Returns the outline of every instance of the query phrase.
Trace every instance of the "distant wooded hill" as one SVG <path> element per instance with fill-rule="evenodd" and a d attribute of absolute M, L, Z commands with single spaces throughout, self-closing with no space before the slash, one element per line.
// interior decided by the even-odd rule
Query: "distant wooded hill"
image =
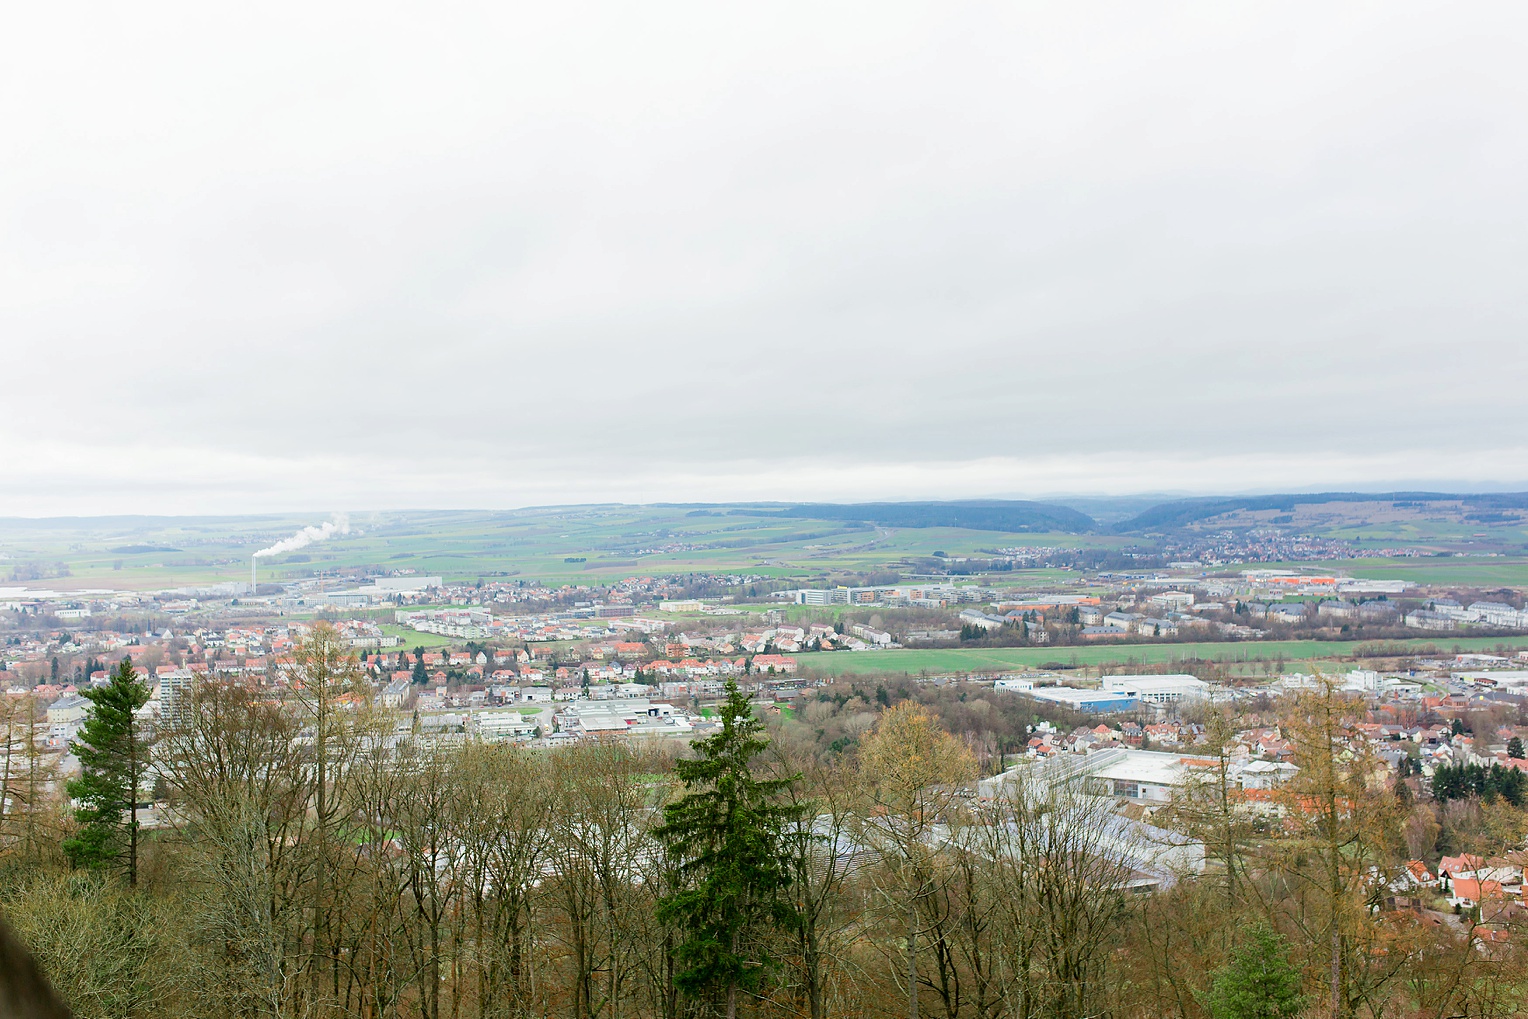
<path fill-rule="evenodd" d="M 1297 507 L 1336 503 L 1384 504 L 1392 508 L 1422 509 L 1428 504 L 1459 503 L 1469 519 L 1487 523 L 1516 518 L 1504 511 L 1528 509 L 1528 493 L 1503 493 L 1469 494 L 1422 492 L 1363 493 L 1351 492 L 1327 492 L 1323 493 L 1283 494 L 1234 498 L 1206 497 L 1167 502 L 1151 508 L 1117 525 L 1114 530 L 1123 533 L 1174 529 L 1229 513 L 1266 511 L 1293 512 Z"/>
<path fill-rule="evenodd" d="M 1463 494 L 1431 492 L 1397 492 L 1383 493 L 1329 492 L 1238 497 L 1205 497 L 1164 502 L 1111 526 L 1104 526 L 1086 513 L 1061 504 L 1011 500 L 981 500 L 938 502 L 824 503 L 799 504 L 770 512 L 766 515 L 863 522 L 898 527 L 949 527 L 1006 532 L 1131 533 L 1172 530 L 1231 513 L 1269 511 L 1292 513 L 1298 507 L 1338 503 L 1383 505 L 1387 509 L 1423 509 L 1435 504 L 1451 504 L 1469 520 L 1484 524 L 1517 520 L 1520 512 L 1528 511 L 1528 493 Z"/>
<path fill-rule="evenodd" d="M 1084 533 L 1098 530 L 1097 522 L 1088 515 L 1065 506 L 1026 501 L 979 500 L 951 502 L 912 502 L 845 504 L 801 504 L 778 511 L 778 515 L 817 519 L 864 521 L 890 526 L 911 527 L 949 527 L 1010 532 L 1051 532 Z"/>

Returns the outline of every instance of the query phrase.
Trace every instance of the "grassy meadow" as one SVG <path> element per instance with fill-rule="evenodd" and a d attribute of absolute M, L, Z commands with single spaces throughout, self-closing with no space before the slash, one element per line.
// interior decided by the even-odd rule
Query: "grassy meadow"
<path fill-rule="evenodd" d="M 1230 664 L 1272 662 L 1282 658 L 1287 663 L 1356 660 L 1359 655 L 1376 650 L 1374 642 L 1351 641 L 1292 640 L 1125 645 L 1119 644 L 1076 647 L 900 649 L 859 652 L 816 652 L 795 655 L 801 668 L 830 675 L 910 675 L 1019 670 L 1054 663 L 1072 667 L 1155 665 L 1194 660 L 1211 660 Z M 1382 642 L 1384 650 L 1405 646 L 1413 652 L 1430 647 L 1447 654 L 1468 651 L 1491 652 L 1500 646 L 1528 648 L 1528 640 L 1493 638 L 1440 638 Z"/>
<path fill-rule="evenodd" d="M 1021 546 L 1110 549 L 1152 544 L 1152 539 L 1113 535 L 1012 533 L 947 527 L 899 527 L 776 515 L 778 507 L 750 505 L 708 507 L 593 505 L 496 512 L 403 512 L 350 514 L 351 532 L 288 554 L 260 559 L 260 582 L 282 582 L 365 568 L 438 574 L 450 580 L 522 579 L 552 584 L 604 583 L 630 576 L 717 573 L 806 580 L 882 573 L 914 576 L 937 550 L 951 557 L 989 557 L 998 548 Z M 325 520 L 323 514 L 234 517 L 114 517 L 0 521 L 0 583 L 59 590 L 91 589 L 146 590 L 247 582 L 251 553 Z M 1444 552 L 1438 555 L 1262 565 L 1337 571 L 1374 579 L 1406 579 L 1421 584 L 1528 587 L 1528 554 L 1516 523 L 1498 527 L 1418 516 L 1366 525 L 1343 519 L 1327 530 L 1375 549 L 1403 542 Z M 995 575 L 1004 586 L 1052 587 L 1079 579 L 1070 571 L 1034 569 Z"/>

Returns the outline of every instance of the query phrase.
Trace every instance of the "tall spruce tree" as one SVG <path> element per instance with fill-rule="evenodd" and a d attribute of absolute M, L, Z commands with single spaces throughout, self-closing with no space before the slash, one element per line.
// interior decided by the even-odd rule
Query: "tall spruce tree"
<path fill-rule="evenodd" d="M 1247 928 L 1228 962 L 1213 973 L 1209 990 L 1203 996 L 1203 1004 L 1213 1019 L 1297 1019 L 1306 1005 L 1300 970 L 1288 960 L 1288 947 L 1283 938 L 1265 923 L 1256 923 Z"/>
<path fill-rule="evenodd" d="M 149 691 L 137 677 L 130 658 L 124 657 L 106 686 L 84 691 L 83 695 L 92 702 L 92 709 L 70 748 L 81 762 L 82 774 L 65 785 L 69 796 L 78 803 L 73 815 L 81 828 L 63 843 L 63 850 L 73 866 L 91 868 L 124 865 L 130 886 L 137 884 L 138 842 L 137 798 L 149 760 L 148 741 L 134 713 L 148 701 Z"/>
<path fill-rule="evenodd" d="M 656 831 L 679 871 L 679 889 L 659 901 L 658 919 L 678 926 L 683 938 L 675 950 L 676 986 L 688 996 L 722 998 L 728 1019 L 736 1017 L 738 990 L 755 987 L 773 962 L 764 948 L 768 931 L 790 924 L 794 912 L 782 894 L 789 878 L 784 829 L 801 816 L 799 811 L 779 800 L 791 779 L 758 779 L 752 772 L 751 763 L 768 745 L 761 722 L 752 715 L 747 699 L 729 679 L 726 700 L 720 710 L 721 731 L 694 744 L 698 757 L 676 762 L 676 772 L 688 791 L 665 809 L 664 824 Z"/>

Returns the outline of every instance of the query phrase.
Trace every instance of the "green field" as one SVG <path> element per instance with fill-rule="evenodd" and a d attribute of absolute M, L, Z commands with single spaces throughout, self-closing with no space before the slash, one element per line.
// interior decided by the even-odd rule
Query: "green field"
<path fill-rule="evenodd" d="M 1338 573 L 1365 579 L 1404 580 L 1423 585 L 1441 585 L 1523 587 L 1528 586 L 1528 557 L 1503 555 L 1488 557 L 1421 557 L 1354 559 L 1256 564 L 1261 568 L 1282 569 Z"/>
<path fill-rule="evenodd" d="M 1368 642 L 1314 641 L 1293 640 L 1068 647 L 908 649 L 858 652 L 813 652 L 794 655 L 801 668 L 828 675 L 907 675 L 997 671 L 1037 667 L 1047 662 L 1087 667 L 1103 665 L 1153 665 L 1186 660 L 1213 660 L 1229 663 L 1283 659 L 1287 662 L 1352 658 Z M 1491 651 L 1503 644 L 1510 647 L 1528 647 L 1528 640 L 1505 641 L 1499 638 L 1436 639 L 1384 642 L 1386 647 L 1402 645 L 1412 648 L 1436 647 L 1440 652 L 1469 651 Z"/>
<path fill-rule="evenodd" d="M 772 506 L 689 507 L 608 505 L 530 509 L 507 512 L 428 512 L 351 514 L 351 533 L 259 562 L 261 584 L 347 575 L 358 569 L 438 574 L 451 581 L 520 580 L 556 585 L 600 585 L 628 577 L 700 573 L 739 574 L 823 583 L 858 582 L 877 576 L 926 577 L 936 551 L 946 552 L 945 567 L 961 557 L 990 558 L 999 547 L 1032 546 L 1110 550 L 1151 545 L 1153 540 L 1137 536 L 1017 533 L 945 527 L 891 527 L 844 521 L 779 516 Z M 0 520 L 0 584 L 24 584 L 33 588 L 145 590 L 247 582 L 252 552 L 325 520 L 323 514 L 230 518 L 77 518 L 46 521 Z M 1453 551 L 1500 551 L 1500 556 L 1380 558 L 1260 565 L 1345 572 L 1360 577 L 1479 587 L 1528 587 L 1528 559 L 1518 526 L 1489 526 L 1490 541 L 1476 539 L 1478 524 L 1420 520 L 1385 526 L 1345 525 L 1339 532 L 1372 548 L 1382 539 Z M 989 574 L 984 582 L 1010 588 L 1072 586 L 1080 577 L 1073 571 L 1035 569 Z"/>
<path fill-rule="evenodd" d="M 363 567 L 442 576 L 451 581 L 520 579 L 551 584 L 601 584 L 628 577 L 699 573 L 747 574 L 769 578 L 830 576 L 841 573 L 912 572 L 937 549 L 952 557 L 978 555 L 1001 546 L 1040 544 L 1071 547 L 1120 544 L 1124 539 L 1073 535 L 1011 534 L 953 528 L 875 528 L 864 524 L 772 516 L 767 509 L 688 510 L 682 507 L 587 506 L 497 513 L 395 513 L 352 516 L 351 533 L 258 562 L 260 584 L 334 575 Z M 280 516 L 241 518 L 107 518 L 60 521 L 0 521 L 0 582 L 63 590 L 94 588 L 133 590 L 248 582 L 251 553 L 323 520 L 323 516 Z M 1042 584 L 1073 575 L 1057 570 L 1014 574 L 1016 582 Z"/>
<path fill-rule="evenodd" d="M 384 635 L 400 637 L 401 642 L 399 649 L 412 650 L 417 647 L 424 647 L 428 649 L 453 645 L 459 645 L 461 641 L 448 637 L 416 631 L 409 628 L 383 623 L 380 627 Z"/>

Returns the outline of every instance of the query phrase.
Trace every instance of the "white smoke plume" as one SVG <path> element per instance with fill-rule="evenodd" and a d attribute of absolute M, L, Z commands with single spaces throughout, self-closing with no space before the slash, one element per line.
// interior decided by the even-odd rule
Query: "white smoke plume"
<path fill-rule="evenodd" d="M 312 543 L 325 540 L 337 534 L 343 535 L 351 533 L 348 515 L 341 513 L 336 513 L 332 520 L 324 523 L 320 526 L 306 526 L 295 534 L 253 554 L 253 558 L 268 557 L 282 554 L 300 549 Z"/>

